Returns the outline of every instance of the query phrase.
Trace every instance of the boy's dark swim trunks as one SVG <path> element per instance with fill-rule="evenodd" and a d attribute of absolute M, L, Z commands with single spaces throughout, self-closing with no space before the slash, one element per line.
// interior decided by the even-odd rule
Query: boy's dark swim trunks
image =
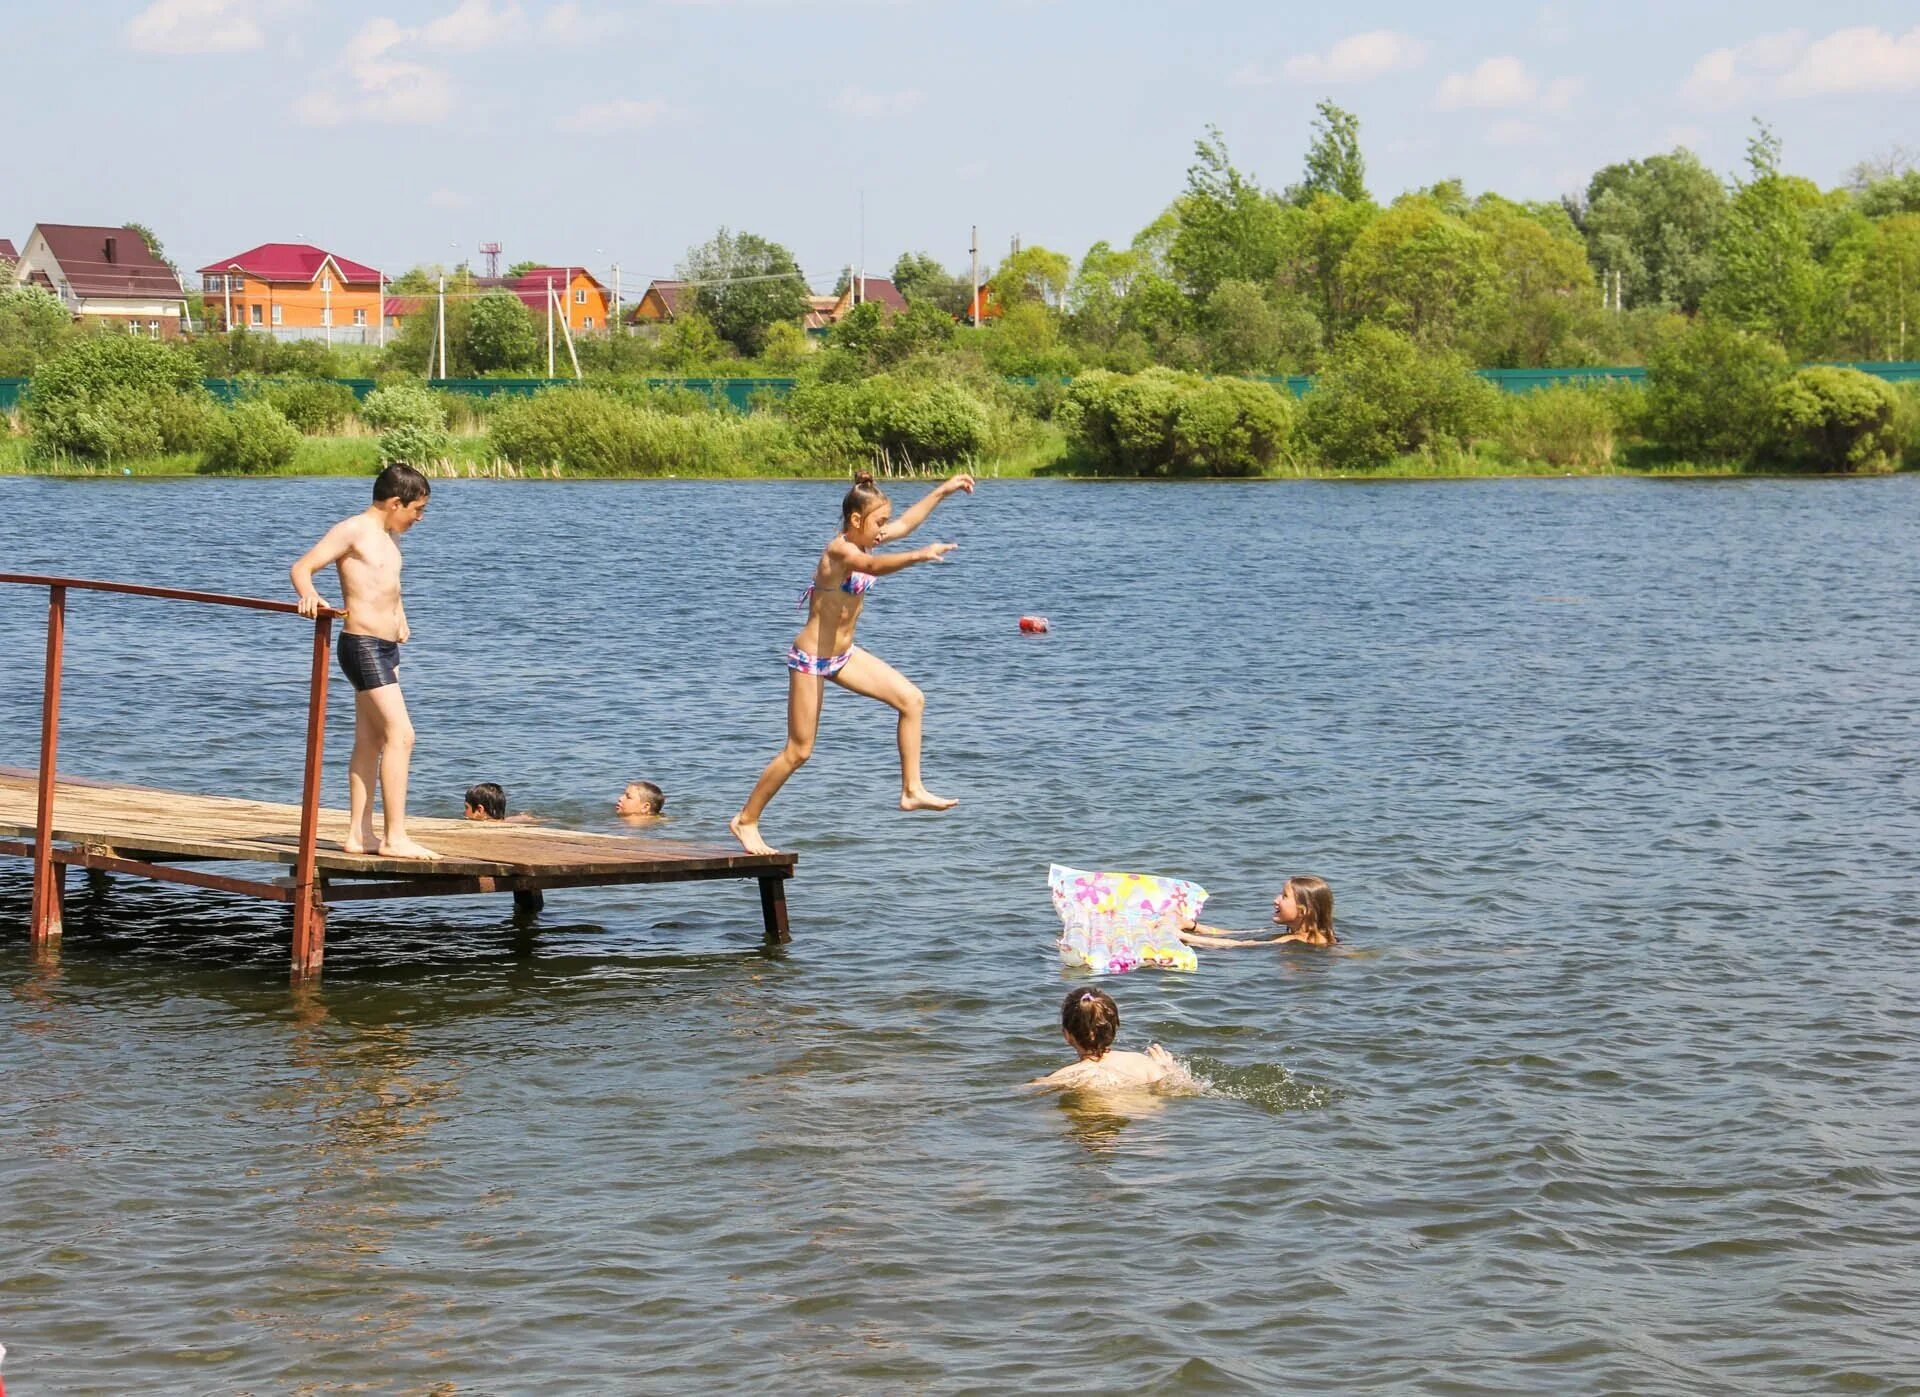
<path fill-rule="evenodd" d="M 397 683 L 401 649 L 397 642 L 359 633 L 342 633 L 339 642 L 339 661 L 343 671 L 356 691 L 366 691 Z"/>

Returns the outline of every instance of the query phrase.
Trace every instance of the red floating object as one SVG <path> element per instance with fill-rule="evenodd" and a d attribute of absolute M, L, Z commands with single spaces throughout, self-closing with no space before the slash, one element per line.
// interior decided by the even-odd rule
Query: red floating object
<path fill-rule="evenodd" d="M 1049 631 L 1049 623 L 1046 617 L 1028 615 L 1019 618 L 1019 628 L 1021 632 L 1031 634 L 1043 634 Z"/>

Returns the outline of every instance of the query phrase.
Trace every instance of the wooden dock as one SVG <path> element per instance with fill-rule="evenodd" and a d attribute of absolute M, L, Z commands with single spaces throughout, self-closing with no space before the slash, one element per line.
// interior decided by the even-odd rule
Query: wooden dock
<path fill-rule="evenodd" d="M 281 614 L 298 613 L 291 603 L 85 579 L 0 573 L 0 582 L 47 588 L 49 596 L 40 765 L 35 771 L 0 766 L 0 853 L 33 860 L 34 878 L 30 936 L 37 948 L 62 935 L 65 873 L 71 866 L 183 884 L 286 904 L 292 911 L 292 959 L 295 978 L 316 974 L 322 962 L 328 906 L 346 901 L 506 893 L 523 909 L 538 911 L 546 889 L 729 879 L 758 881 L 765 937 L 773 943 L 789 939 L 784 887 L 796 863 L 793 853 L 748 854 L 737 849 L 526 825 L 412 817 L 408 832 L 442 856 L 427 862 L 346 853 L 347 814 L 319 804 L 332 623 L 341 613 L 324 610 L 314 618 L 301 804 L 280 804 L 64 777 L 56 769 L 65 612 L 70 592 L 142 597 Z M 264 879 L 208 865 L 284 865 L 290 873 Z"/>

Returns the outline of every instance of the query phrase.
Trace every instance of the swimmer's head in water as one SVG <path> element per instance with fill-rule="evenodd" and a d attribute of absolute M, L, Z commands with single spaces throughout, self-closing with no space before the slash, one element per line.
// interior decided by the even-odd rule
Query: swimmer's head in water
<path fill-rule="evenodd" d="M 636 781 L 628 784 L 616 802 L 615 813 L 625 816 L 649 816 L 663 813 L 665 794 L 661 787 L 650 781 Z"/>
<path fill-rule="evenodd" d="M 1064 1035 L 1082 1059 L 1099 1060 L 1112 1046 L 1119 1028 L 1119 1012 L 1116 1004 L 1104 991 L 1091 987 L 1079 987 L 1069 992 L 1062 1006 L 1062 1024 Z"/>
<path fill-rule="evenodd" d="M 1322 879 L 1312 875 L 1297 875 L 1289 879 L 1275 900 L 1274 920 L 1322 944 L 1333 944 L 1337 939 L 1334 932 L 1334 901 L 1330 886 Z"/>
<path fill-rule="evenodd" d="M 485 820 L 500 821 L 506 818 L 506 798 L 503 788 L 496 783 L 482 782 L 470 787 L 465 796 L 465 817 L 470 820 Z"/>
<path fill-rule="evenodd" d="M 891 518 L 891 503 L 870 472 L 860 471 L 855 473 L 853 485 L 843 499 L 843 529 L 851 540 L 865 547 L 877 541 L 878 530 Z"/>

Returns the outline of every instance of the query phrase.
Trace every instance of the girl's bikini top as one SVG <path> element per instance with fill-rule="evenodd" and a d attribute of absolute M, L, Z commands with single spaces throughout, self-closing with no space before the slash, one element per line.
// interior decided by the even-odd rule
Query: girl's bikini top
<path fill-rule="evenodd" d="M 863 595 L 872 589 L 878 579 L 876 575 L 857 571 L 851 571 L 840 585 L 840 590 L 852 595 Z M 815 590 L 814 584 L 810 582 L 800 594 L 799 601 L 803 605 L 811 599 Z"/>

